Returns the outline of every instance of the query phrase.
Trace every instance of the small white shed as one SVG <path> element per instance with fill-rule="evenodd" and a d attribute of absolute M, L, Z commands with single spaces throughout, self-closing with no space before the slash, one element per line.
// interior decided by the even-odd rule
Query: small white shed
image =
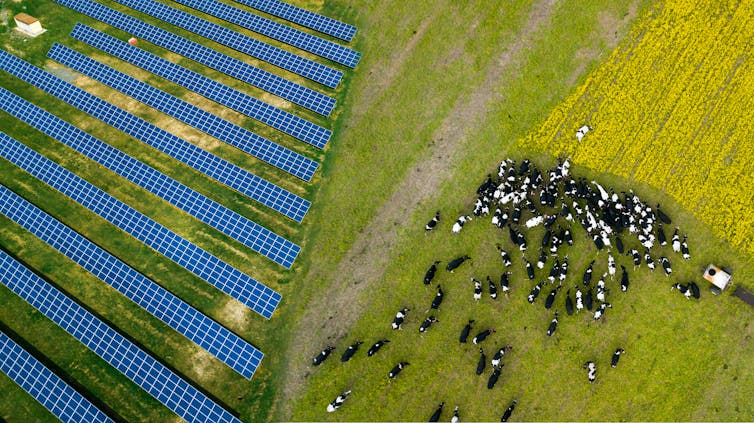
<path fill-rule="evenodd" d="M 47 31 L 44 29 L 38 19 L 31 16 L 25 13 L 18 13 L 14 18 L 18 30 L 23 33 L 32 37 L 35 37 Z"/>

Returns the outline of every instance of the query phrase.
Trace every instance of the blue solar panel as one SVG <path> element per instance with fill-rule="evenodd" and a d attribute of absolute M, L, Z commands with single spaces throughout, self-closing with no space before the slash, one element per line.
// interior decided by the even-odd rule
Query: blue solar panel
<path fill-rule="evenodd" d="M 227 294 L 235 298 L 266 318 L 270 317 L 280 300 L 279 294 L 181 237 L 160 224 L 120 201 L 57 164 L 47 159 L 28 147 L 0 131 L 0 155 L 108 221 Z"/>
<path fill-rule="evenodd" d="M 313 61 L 239 33 L 230 29 L 161 3 L 147 1 L 115 0 L 118 2 L 141 12 L 236 50 L 303 76 L 331 88 L 337 87 L 343 75 L 341 71 L 333 69 Z"/>
<path fill-rule="evenodd" d="M 191 423 L 218 422 L 239 422 L 236 418 L 151 356 L 132 343 L 68 297 L 44 281 L 30 270 L 22 265 L 0 250 L 0 281 L 11 290 L 143 389 L 186 421 Z M 93 421 L 88 419 L 80 419 L 81 422 Z M 7 190 L 2 185 L 0 190 Z"/>
<path fill-rule="evenodd" d="M 81 130 L 0 87 L 0 108 L 85 155 L 104 166 L 220 231 L 289 269 L 300 251 L 299 246 L 213 201 L 208 198 Z"/>
<path fill-rule="evenodd" d="M 159 28 L 90 0 L 53 0 L 60 4 L 120 29 L 128 33 L 216 70 L 260 88 L 287 100 L 328 117 L 336 103 L 335 99 L 313 90 L 294 83 L 281 77 L 254 67 L 240 60 L 228 56 Z"/>
<path fill-rule="evenodd" d="M 83 422 L 112 422 L 112 420 L 40 362 L 0 330 L 0 370 L 38 401 L 61 421 L 74 423 Z M 6 256 L 4 251 L 0 250 L 0 257 Z"/>
<path fill-rule="evenodd" d="M 246 115 L 296 138 L 323 149 L 332 135 L 331 131 L 285 111 L 279 109 L 246 94 L 161 58 L 85 25 L 78 23 L 72 32 L 71 36 L 132 64 L 155 74 Z"/>
<path fill-rule="evenodd" d="M 246 377 L 251 378 L 263 356 L 261 352 L 233 333 L 228 330 L 104 250 L 6 188 L 0 184 L 0 212 L 118 291 L 172 328 L 211 353 L 235 370 Z"/>
<path fill-rule="evenodd" d="M 252 198 L 297 221 L 302 220 L 311 204 L 310 202 L 194 145 L 187 142 L 72 85 L 0 49 L 0 68 L 37 87 L 128 134 Z M 305 172 L 311 177 L 312 170 Z"/>
<path fill-rule="evenodd" d="M 353 26 L 336 20 L 301 8 L 276 0 L 234 0 L 240 3 L 269 14 L 275 16 L 279 17 L 300 25 L 343 40 L 347 42 L 351 41 L 357 30 L 357 28 Z"/>
<path fill-rule="evenodd" d="M 349 67 L 354 68 L 360 59 L 360 53 L 335 43 L 248 12 L 215 0 L 173 0 L 179 3 L 216 17 L 271 38 L 312 53 Z M 134 0 L 115 0 L 121 3 L 134 3 Z M 195 32 L 192 28 L 185 28 Z M 155 1 L 148 4 L 157 4 Z"/>
<path fill-rule="evenodd" d="M 210 113 L 194 105 L 138 80 L 55 42 L 48 54 L 48 58 L 55 60 L 81 73 L 171 116 L 251 155 L 268 163 L 295 163 L 299 165 L 309 161 L 311 166 L 317 166 L 316 162 L 289 149 L 268 140 L 248 130 Z"/>

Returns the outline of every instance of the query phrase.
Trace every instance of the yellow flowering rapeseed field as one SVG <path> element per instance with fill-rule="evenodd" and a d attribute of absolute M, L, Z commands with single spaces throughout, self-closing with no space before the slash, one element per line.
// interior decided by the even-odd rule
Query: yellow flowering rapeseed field
<path fill-rule="evenodd" d="M 754 1 L 667 0 L 659 3 L 642 18 L 624 41 L 603 64 L 598 67 L 582 86 L 551 114 L 540 129 L 521 141 L 525 147 L 570 156 L 573 162 L 604 172 L 608 172 L 652 185 L 671 195 L 682 205 L 712 227 L 717 234 L 750 254 L 754 253 L 754 106 Z M 594 128 L 578 143 L 575 133 L 585 123 Z"/>

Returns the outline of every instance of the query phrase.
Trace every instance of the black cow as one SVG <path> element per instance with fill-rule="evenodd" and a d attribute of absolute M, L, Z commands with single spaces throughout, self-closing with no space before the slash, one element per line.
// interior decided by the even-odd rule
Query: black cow
<path fill-rule="evenodd" d="M 534 269 L 532 265 L 528 260 L 524 259 L 528 278 L 532 281 L 535 277 Z"/>
<path fill-rule="evenodd" d="M 444 297 L 444 293 L 442 290 L 440 285 L 438 283 L 437 288 L 437 293 L 432 302 L 431 305 L 430 309 L 434 309 L 439 310 L 439 306 L 440 306 L 442 302 Z"/>
<path fill-rule="evenodd" d="M 698 286 L 695 282 L 691 281 L 690 283 L 689 281 L 689 287 L 692 292 L 692 294 L 695 299 L 699 299 L 700 297 L 700 291 Z"/>
<path fill-rule="evenodd" d="M 570 296 L 570 289 L 567 291 L 565 303 L 566 309 L 568 315 L 573 315 L 574 311 L 574 306 L 573 301 Z"/>
<path fill-rule="evenodd" d="M 547 332 L 547 336 L 551 336 L 556 330 L 558 323 L 558 312 L 556 311 L 554 315 L 554 317 L 549 326 Z"/>
<path fill-rule="evenodd" d="M 488 389 L 492 389 L 494 387 L 498 380 L 500 375 L 503 364 L 499 366 L 494 368 L 493 372 L 490 376 L 488 380 L 487 387 Z"/>
<path fill-rule="evenodd" d="M 473 338 L 472 343 L 477 344 L 485 340 L 490 334 L 495 333 L 495 329 L 489 329 L 479 333 Z"/>
<path fill-rule="evenodd" d="M 663 223 L 667 224 L 671 224 L 671 219 L 661 210 L 660 205 L 658 202 L 657 207 L 657 214 L 659 218 Z"/>
<path fill-rule="evenodd" d="M 510 417 L 511 417 L 512 413 L 513 412 L 518 401 L 514 400 L 511 404 L 506 410 L 501 418 L 501 422 L 507 422 Z"/>
<path fill-rule="evenodd" d="M 377 353 L 383 345 L 390 342 L 389 340 L 386 339 L 378 341 L 370 347 L 367 353 L 368 356 L 370 357 Z"/>
<path fill-rule="evenodd" d="M 552 306 L 554 302 L 557 293 L 561 288 L 562 290 L 562 286 L 558 286 L 551 291 L 547 298 L 545 304 L 545 308 L 549 310 Z"/>
<path fill-rule="evenodd" d="M 625 266 L 621 265 L 622 270 L 621 281 L 620 283 L 622 292 L 626 292 L 629 286 L 629 277 L 626 269 Z"/>
<path fill-rule="evenodd" d="M 437 264 L 441 263 L 439 262 L 441 261 L 435 261 L 430 267 L 425 274 L 424 279 L 423 281 L 425 285 L 429 285 L 433 279 L 437 270 Z"/>
<path fill-rule="evenodd" d="M 313 365 L 316 366 L 320 365 L 323 362 L 328 358 L 330 354 L 335 348 L 334 346 L 328 346 L 320 352 L 313 360 Z"/>
<path fill-rule="evenodd" d="M 584 294 L 583 299 L 584 304 L 588 311 L 591 311 L 593 307 L 592 287 Z"/>
<path fill-rule="evenodd" d="M 480 348 L 479 353 L 480 351 L 480 356 L 478 362 L 476 372 L 477 375 L 481 375 L 483 373 L 486 366 L 486 356 L 484 353 L 482 348 Z"/>
<path fill-rule="evenodd" d="M 594 260 L 592 260 L 589 264 L 583 276 L 582 281 L 585 286 L 587 286 L 590 284 L 592 277 L 593 268 Z"/>
<path fill-rule="evenodd" d="M 472 323 L 476 320 L 469 320 L 468 322 L 462 330 L 460 335 L 459 338 L 459 342 L 462 343 L 466 343 L 472 326 Z"/>
<path fill-rule="evenodd" d="M 344 352 L 341 357 L 341 362 L 346 362 L 350 360 L 356 352 L 357 351 L 359 346 L 364 342 L 362 341 L 357 341 L 357 342 L 349 346 Z"/>
<path fill-rule="evenodd" d="M 430 422 L 438 422 L 441 416 L 442 410 L 443 410 L 444 402 L 440 402 L 439 406 L 435 412 L 430 416 L 429 421 Z"/>
<path fill-rule="evenodd" d="M 616 367 L 619 361 L 620 357 L 620 355 L 625 353 L 625 352 L 622 348 L 618 348 L 614 353 L 611 360 L 611 367 L 614 368 Z"/>
<path fill-rule="evenodd" d="M 617 251 L 621 254 L 625 253 L 624 252 L 624 245 L 620 237 L 616 236 L 615 239 L 615 244 Z"/>
<path fill-rule="evenodd" d="M 471 258 L 467 255 L 465 255 L 458 258 L 451 260 L 446 266 L 446 270 L 452 273 L 467 260 Z"/>
<path fill-rule="evenodd" d="M 497 297 L 497 293 L 498 293 L 496 284 L 492 281 L 489 275 L 488 274 L 487 279 L 491 299 L 496 299 Z"/>
<path fill-rule="evenodd" d="M 440 217 L 440 211 L 438 210 L 435 215 L 425 226 L 425 231 L 430 231 L 434 229 L 437 225 L 439 221 Z"/>
<path fill-rule="evenodd" d="M 392 368 L 388 375 L 389 379 L 394 379 L 402 370 L 405 366 L 409 365 L 411 363 L 405 362 L 400 362 Z"/>
<path fill-rule="evenodd" d="M 660 243 L 661 247 L 667 245 L 667 238 L 661 224 L 658 224 L 657 229 L 657 238 Z"/>

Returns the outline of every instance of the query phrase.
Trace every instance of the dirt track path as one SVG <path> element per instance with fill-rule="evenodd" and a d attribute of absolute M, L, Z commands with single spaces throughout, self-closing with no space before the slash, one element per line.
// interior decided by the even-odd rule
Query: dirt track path
<path fill-rule="evenodd" d="M 512 43 L 506 46 L 500 46 L 501 54 L 491 62 L 483 81 L 468 94 L 460 99 L 432 137 L 435 141 L 430 148 L 427 158 L 415 165 L 399 185 L 390 199 L 381 206 L 374 220 L 366 226 L 360 238 L 345 255 L 334 271 L 328 274 L 312 275 L 305 279 L 314 281 L 324 277 L 326 289 L 312 299 L 305 314 L 299 320 L 290 347 L 292 351 L 304 351 L 306 357 L 315 355 L 319 345 L 308 345 L 306 340 L 317 339 L 327 339 L 336 340 L 344 336 L 359 317 L 358 302 L 352 301 L 380 280 L 389 259 L 391 247 L 396 237 L 396 223 L 415 212 L 417 205 L 421 204 L 452 176 L 450 171 L 467 141 L 466 135 L 481 124 L 486 117 L 491 106 L 501 100 L 500 87 L 503 75 L 515 72 L 525 52 L 532 44 L 532 38 L 541 27 L 549 21 L 557 0 L 540 0 L 535 2 L 526 22 Z M 292 410 L 290 406 L 301 390 L 309 370 L 308 361 L 290 362 L 285 378 L 282 396 L 278 401 L 284 419 L 290 419 Z M 417 35 L 421 35 L 430 17 L 423 22 Z M 326 327 L 322 323 L 322 316 L 329 316 Z M 347 279 L 338 275 L 350 275 Z M 391 68 L 394 75 L 398 70 Z M 316 321 L 312 316 L 320 316 Z M 350 282 L 361 281 L 356 285 Z M 404 50 L 403 55 L 410 53 Z M 398 58 L 397 63 L 403 62 Z"/>

